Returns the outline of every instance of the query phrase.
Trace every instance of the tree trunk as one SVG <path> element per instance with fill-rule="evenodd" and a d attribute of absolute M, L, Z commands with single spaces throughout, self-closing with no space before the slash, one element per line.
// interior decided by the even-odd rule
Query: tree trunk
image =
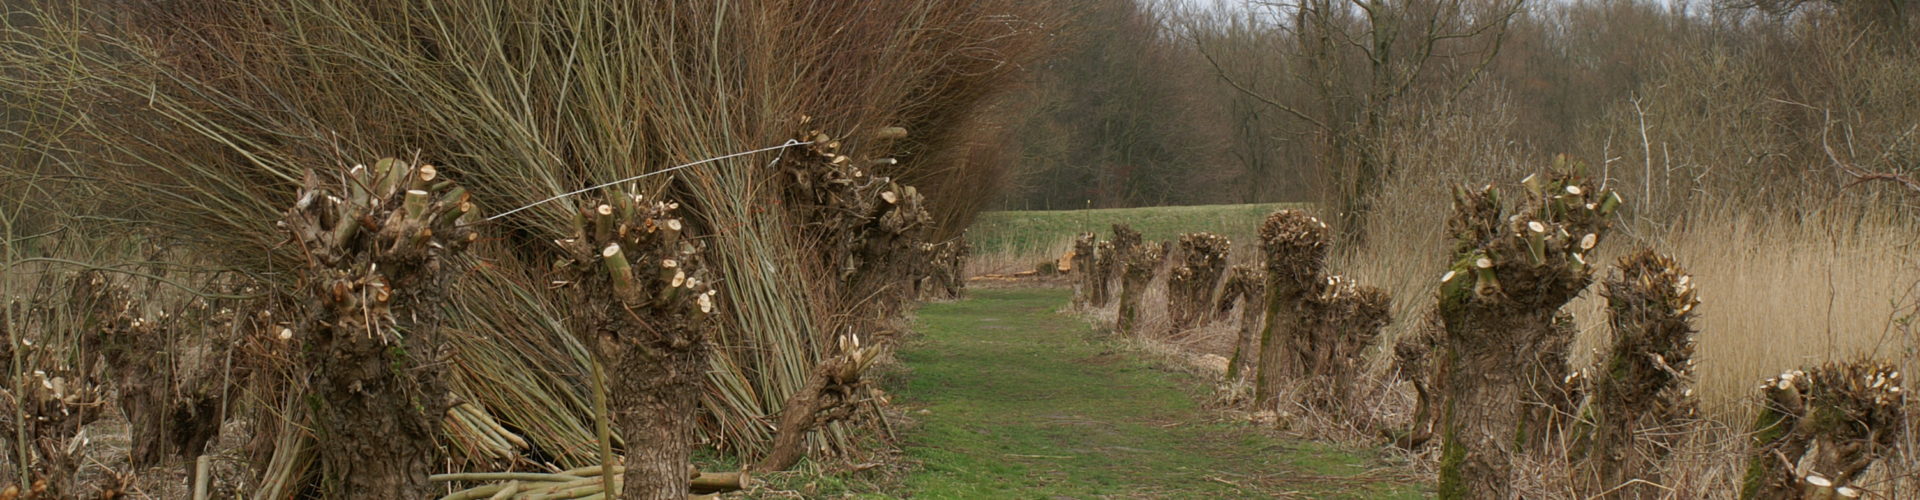
<path fill-rule="evenodd" d="M 1261 408 L 1271 405 L 1286 381 L 1300 378 L 1307 363 L 1302 356 L 1301 326 L 1304 319 L 1304 292 L 1286 283 L 1270 281 L 1265 302 L 1263 327 L 1259 343 L 1259 359 L 1255 374 L 1255 405 Z"/>
<path fill-rule="evenodd" d="M 613 379 L 611 401 L 616 423 L 626 448 L 621 499 L 682 500 L 687 499 L 693 471 L 694 421 L 699 391 L 704 381 L 703 356 L 689 349 L 674 352 L 664 359 L 648 359 L 635 348 L 608 371 Z"/>
<path fill-rule="evenodd" d="M 1259 340 L 1263 326 L 1262 322 L 1265 316 L 1265 311 L 1253 297 L 1247 297 L 1240 305 L 1241 313 L 1234 353 L 1229 365 L 1228 379 L 1246 378 L 1253 368 L 1255 359 L 1259 356 Z"/>
<path fill-rule="evenodd" d="M 433 166 L 413 165 L 389 158 L 348 172 L 343 185 L 321 188 L 318 173 L 308 173 L 298 204 L 283 224 L 309 256 L 303 278 L 307 287 L 307 314 L 294 336 L 308 375 L 317 458 L 324 471 L 319 488 L 329 498 L 423 498 L 433 493 L 427 477 L 440 462 L 439 431 L 448 407 L 446 352 L 439 327 L 444 287 L 456 271 L 452 257 L 478 237 L 462 219 L 474 209 L 463 191 L 437 179 Z"/>
<path fill-rule="evenodd" d="M 1437 497 L 1443 499 L 1505 500 L 1513 497 L 1511 460 L 1516 450 L 1514 444 L 1514 423 L 1519 418 L 1518 391 L 1511 357 L 1493 353 L 1448 353 L 1456 364 L 1448 384 L 1450 389 L 1443 411 L 1444 428 L 1440 469 L 1441 473 Z"/>
<path fill-rule="evenodd" d="M 1556 311 L 1531 311 L 1506 308 L 1474 308 L 1449 312 L 1446 325 L 1450 341 L 1445 355 L 1449 357 L 1450 370 L 1443 413 L 1443 443 L 1439 497 L 1445 499 L 1511 499 L 1512 456 L 1520 450 L 1522 437 L 1517 434 L 1523 413 L 1523 378 L 1528 369 L 1525 364 L 1534 356 L 1523 347 L 1507 342 L 1550 331 Z"/>

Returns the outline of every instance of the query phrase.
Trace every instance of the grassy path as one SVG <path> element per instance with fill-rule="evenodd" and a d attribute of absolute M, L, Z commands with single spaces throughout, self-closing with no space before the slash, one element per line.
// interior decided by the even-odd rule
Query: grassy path
<path fill-rule="evenodd" d="M 918 498 L 1379 498 L 1420 497 L 1418 487 L 1393 482 L 1375 454 L 1306 441 L 1290 440 L 1246 425 L 1220 421 L 1212 411 L 1199 407 L 1191 392 L 1204 384 L 1189 377 L 1157 369 L 1129 354 L 1105 348 L 1084 321 L 1056 312 L 1068 301 L 1067 291 L 1051 289 L 972 290 L 964 302 L 925 305 L 919 312 L 919 333 L 900 353 L 911 372 L 895 391 L 921 422 L 907 437 L 907 455 L 923 464 L 907 481 L 908 493 Z"/>

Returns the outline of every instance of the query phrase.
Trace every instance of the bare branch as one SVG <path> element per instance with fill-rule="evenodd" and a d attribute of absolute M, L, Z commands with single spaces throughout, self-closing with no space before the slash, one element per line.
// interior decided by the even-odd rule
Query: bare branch
<path fill-rule="evenodd" d="M 1310 123 L 1322 129 L 1331 129 L 1326 123 L 1302 112 L 1286 104 L 1279 102 L 1249 88 L 1241 84 L 1225 71 L 1209 51 L 1202 47 L 1198 50 L 1214 69 L 1216 74 L 1223 80 L 1240 92 Z"/>

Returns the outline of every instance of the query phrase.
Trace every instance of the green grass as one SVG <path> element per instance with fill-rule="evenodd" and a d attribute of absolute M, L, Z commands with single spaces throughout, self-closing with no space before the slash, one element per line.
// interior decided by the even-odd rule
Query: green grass
<path fill-rule="evenodd" d="M 1085 321 L 1055 312 L 1067 302 L 1067 291 L 1054 289 L 973 290 L 966 301 L 927 305 L 918 312 L 918 333 L 900 352 L 909 372 L 893 391 L 919 422 L 905 436 L 906 455 L 921 466 L 905 480 L 904 490 L 883 493 L 918 498 L 1264 498 L 1297 494 L 1312 498 L 1419 498 L 1420 487 L 1400 482 L 1404 469 L 1385 463 L 1375 452 L 1287 438 L 1246 424 L 1224 420 L 1196 402 L 1193 392 L 1205 390 L 1207 382 L 1158 368 L 1099 339 Z"/>
<path fill-rule="evenodd" d="M 1029 255 L 1052 251 L 1081 232 L 1097 232 L 1103 239 L 1111 236 L 1109 227 L 1115 223 L 1124 223 L 1141 232 L 1146 240 L 1171 240 L 1186 232 L 1206 231 L 1225 235 L 1237 245 L 1248 245 L 1256 241 L 1257 229 L 1266 215 L 1278 209 L 1304 206 L 1296 203 L 1184 206 L 1052 211 L 1003 211 L 983 213 L 969 231 L 968 238 L 976 254 L 1006 254 Z"/>

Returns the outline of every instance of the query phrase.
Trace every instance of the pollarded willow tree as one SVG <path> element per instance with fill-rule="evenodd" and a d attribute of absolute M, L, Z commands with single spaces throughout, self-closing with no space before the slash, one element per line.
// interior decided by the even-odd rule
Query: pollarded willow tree
<path fill-rule="evenodd" d="M 1288 209 L 1269 214 L 1260 229 L 1261 247 L 1265 257 L 1266 274 L 1264 286 L 1266 292 L 1262 306 L 1264 327 L 1259 339 L 1258 361 L 1255 365 L 1255 405 L 1263 407 L 1271 404 L 1280 391 L 1284 381 L 1302 376 L 1310 361 L 1304 357 L 1309 303 L 1323 283 L 1322 273 L 1330 242 L 1326 225 L 1303 211 Z"/>
<path fill-rule="evenodd" d="M 1075 309 L 1085 308 L 1092 304 L 1094 291 L 1101 275 L 1095 267 L 1096 255 L 1096 235 L 1090 231 L 1079 235 L 1074 242 L 1069 271 L 1072 275 L 1074 290 L 1072 304 Z"/>
<path fill-rule="evenodd" d="M 1263 306 L 1265 297 L 1264 278 L 1257 267 L 1237 265 L 1230 268 L 1215 309 L 1216 315 L 1225 316 L 1238 306 L 1240 312 L 1234 349 L 1228 365 L 1228 378 L 1233 381 L 1247 378 L 1258 355 L 1260 331 L 1265 310 Z"/>
<path fill-rule="evenodd" d="M 573 329 L 604 371 L 607 400 L 607 410 L 628 448 L 621 483 L 632 492 L 624 498 L 684 498 L 687 494 L 695 432 L 693 413 L 704 379 L 715 308 L 714 278 L 704 263 L 698 236 L 681 220 L 676 201 L 612 190 L 574 219 L 574 235 L 556 242 L 565 258 L 557 267 L 577 305 Z"/>
<path fill-rule="evenodd" d="M 1583 462 L 1580 485 L 1588 495 L 1616 494 L 1630 498 L 1658 497 L 1659 466 L 1671 450 L 1678 432 L 1658 432 L 1692 416 L 1696 404 L 1689 385 L 1693 376 L 1694 329 L 1690 323 L 1699 300 L 1690 276 L 1668 257 L 1643 249 L 1620 259 L 1615 273 L 1605 281 L 1604 288 L 1613 338 L 1595 375 L 1591 378 L 1592 392 L 1582 423 L 1585 428 L 1574 454 Z"/>
<path fill-rule="evenodd" d="M 1179 239 L 1174 266 L 1170 271 L 1167 280 L 1167 312 L 1174 331 L 1182 331 L 1200 325 L 1212 317 L 1211 310 L 1215 300 L 1215 292 L 1225 274 L 1231 244 L 1227 238 L 1213 233 L 1200 232 L 1183 234 Z"/>
<path fill-rule="evenodd" d="M 1095 245 L 1090 271 L 1085 278 L 1091 288 L 1088 298 L 1087 305 L 1094 308 L 1103 308 L 1112 301 L 1112 281 L 1118 273 L 1118 268 L 1123 265 L 1118 247 L 1110 240 L 1100 240 Z"/>
<path fill-rule="evenodd" d="M 1140 322 L 1140 308 L 1142 300 L 1161 264 L 1164 257 L 1161 247 L 1157 245 L 1135 245 L 1135 250 L 1126 253 L 1127 258 L 1121 276 L 1122 285 L 1117 313 L 1116 328 L 1117 333 L 1130 336 L 1142 334 Z"/>
<path fill-rule="evenodd" d="M 289 333 L 311 394 L 308 407 L 314 452 L 321 469 L 319 488 L 332 497 L 419 498 L 433 494 L 428 478 L 439 464 L 441 422 L 450 405 L 446 378 L 449 344 L 442 328 L 446 287 L 462 265 L 457 255 L 479 237 L 466 217 L 475 210 L 465 190 L 440 177 L 435 167 L 388 158 L 332 176 L 310 171 L 282 226 L 306 258 L 300 321 Z"/>
<path fill-rule="evenodd" d="M 1258 342 L 1259 358 L 1254 366 L 1255 404 L 1265 408 L 1290 384 L 1307 404 L 1315 408 L 1340 412 L 1353 407 L 1350 403 L 1363 396 L 1353 390 L 1363 350 L 1372 344 L 1390 320 L 1390 297 L 1381 289 L 1359 284 L 1348 277 L 1325 274 L 1324 265 L 1330 236 L 1324 223 L 1300 210 L 1283 210 L 1270 215 L 1261 228 L 1262 248 L 1266 255 L 1267 276 L 1264 285 L 1264 326 Z"/>
<path fill-rule="evenodd" d="M 1371 422 L 1361 421 L 1358 403 L 1369 395 L 1357 386 L 1357 379 L 1364 370 L 1364 351 L 1374 344 L 1391 319 L 1391 296 L 1381 288 L 1360 284 L 1352 278 L 1335 275 L 1326 277 L 1326 284 L 1314 298 L 1309 344 L 1313 350 L 1309 353 L 1311 378 L 1314 385 L 1310 401 L 1322 408 L 1338 412 L 1357 425 L 1370 426 Z"/>
<path fill-rule="evenodd" d="M 1831 362 L 1807 371 L 1791 370 L 1763 382 L 1761 406 L 1750 433 L 1752 437 L 1739 497 L 1743 499 L 1811 499 L 1860 498 L 1862 490 L 1856 483 L 1875 462 L 1897 455 L 1907 420 L 1907 407 L 1900 374 L 1891 364 L 1868 360 Z"/>
<path fill-rule="evenodd" d="M 1581 293 L 1590 282 L 1593 270 L 1586 258 L 1606 233 L 1621 199 L 1614 193 L 1594 187 L 1576 171 L 1528 176 L 1518 199 L 1509 209 L 1492 185 L 1476 191 L 1456 188 L 1454 212 L 1447 224 L 1454 243 L 1451 266 L 1441 280 L 1438 311 L 1444 331 L 1440 342 L 1448 367 L 1441 411 L 1443 435 L 1439 496 L 1443 498 L 1506 498 L 1511 495 L 1512 457 L 1533 437 L 1522 426 L 1524 392 L 1540 383 L 1541 352 L 1564 352 L 1572 332 L 1557 325 L 1561 307 Z"/>

